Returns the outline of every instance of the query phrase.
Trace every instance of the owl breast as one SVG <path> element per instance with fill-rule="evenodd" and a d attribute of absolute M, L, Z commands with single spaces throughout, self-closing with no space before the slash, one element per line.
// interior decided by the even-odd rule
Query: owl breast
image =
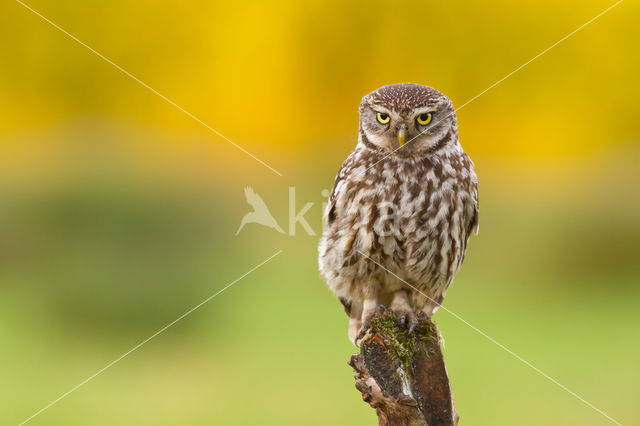
<path fill-rule="evenodd" d="M 339 297 L 361 299 L 373 286 L 378 293 L 391 293 L 409 284 L 416 287 L 420 292 L 410 292 L 413 308 L 422 308 L 436 301 L 440 302 L 462 262 L 468 237 L 473 225 L 477 202 L 476 179 L 471 161 L 458 145 L 426 157 L 387 157 L 362 147 L 357 148 L 346 161 L 339 173 L 327 209 L 325 230 L 320 248 L 320 270 L 327 283 Z"/>

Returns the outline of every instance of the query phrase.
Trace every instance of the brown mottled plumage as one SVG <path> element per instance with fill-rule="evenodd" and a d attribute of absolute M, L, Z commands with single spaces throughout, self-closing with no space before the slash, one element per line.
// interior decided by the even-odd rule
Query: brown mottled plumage
<path fill-rule="evenodd" d="M 436 311 L 463 260 L 469 236 L 478 229 L 477 178 L 471 161 L 459 143 L 456 118 L 452 103 L 447 97 L 434 89 L 416 84 L 386 85 L 363 97 L 360 107 L 360 128 L 358 144 L 340 168 L 327 205 L 325 230 L 319 248 L 319 265 L 322 276 L 340 300 L 350 318 L 349 337 L 353 342 L 381 302 L 406 320 L 413 321 L 413 310 L 422 309 L 430 316 Z M 416 287 L 424 296 L 401 281 L 403 280 Z"/>

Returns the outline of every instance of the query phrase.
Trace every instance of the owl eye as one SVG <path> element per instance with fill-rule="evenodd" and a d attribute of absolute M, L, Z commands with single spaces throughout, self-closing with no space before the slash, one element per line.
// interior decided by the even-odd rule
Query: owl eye
<path fill-rule="evenodd" d="M 430 123 L 432 118 L 432 114 L 430 113 L 425 113 L 418 116 L 417 119 L 418 124 L 423 125 L 423 126 L 428 124 Z"/>
<path fill-rule="evenodd" d="M 387 124 L 390 120 L 390 118 L 388 114 L 378 112 L 376 115 L 378 122 L 382 124 Z"/>

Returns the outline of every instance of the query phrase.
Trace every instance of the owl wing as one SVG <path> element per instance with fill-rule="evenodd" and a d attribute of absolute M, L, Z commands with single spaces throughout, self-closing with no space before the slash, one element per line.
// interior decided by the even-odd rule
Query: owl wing
<path fill-rule="evenodd" d="M 463 254 L 460 259 L 459 267 L 462 263 L 469 239 L 472 233 L 477 235 L 479 231 L 479 214 L 478 191 L 478 179 L 475 173 L 473 163 L 469 157 L 464 153 L 462 160 L 465 168 L 468 172 L 468 176 L 466 182 L 466 191 L 468 195 L 464 204 L 464 220 L 465 222 L 463 246 Z"/>
<path fill-rule="evenodd" d="M 337 173 L 334 184 L 330 193 L 325 213 L 327 224 L 332 224 L 335 220 L 337 216 L 336 207 L 336 202 L 341 191 L 342 191 L 353 168 L 353 163 L 354 153 L 352 152 L 345 160 Z"/>
<path fill-rule="evenodd" d="M 467 234 L 467 238 L 469 238 L 470 234 L 473 233 L 478 236 L 479 230 L 479 207 L 478 198 L 477 183 L 474 187 L 473 196 L 473 200 L 471 208 L 472 212 L 468 223 Z"/>
<path fill-rule="evenodd" d="M 471 196 L 465 207 L 466 232 L 465 235 L 467 241 L 472 233 L 477 235 L 479 231 L 479 213 L 478 190 L 478 180 L 473 172 L 469 190 Z"/>

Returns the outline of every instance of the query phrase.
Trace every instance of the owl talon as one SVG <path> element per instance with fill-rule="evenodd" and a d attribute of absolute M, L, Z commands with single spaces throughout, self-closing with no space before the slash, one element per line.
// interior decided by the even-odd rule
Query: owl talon
<path fill-rule="evenodd" d="M 398 323 L 402 328 L 406 329 L 407 334 L 409 335 L 413 333 L 418 324 L 417 317 L 414 312 L 403 312 L 398 314 L 397 315 Z"/>
<path fill-rule="evenodd" d="M 367 338 L 369 333 L 370 327 L 367 325 L 363 325 L 360 330 L 356 336 L 354 340 L 354 344 L 358 347 L 361 347 L 360 343 Z"/>
<path fill-rule="evenodd" d="M 405 314 L 400 314 L 398 318 L 398 322 L 403 328 L 406 324 L 407 320 L 407 315 Z"/>

